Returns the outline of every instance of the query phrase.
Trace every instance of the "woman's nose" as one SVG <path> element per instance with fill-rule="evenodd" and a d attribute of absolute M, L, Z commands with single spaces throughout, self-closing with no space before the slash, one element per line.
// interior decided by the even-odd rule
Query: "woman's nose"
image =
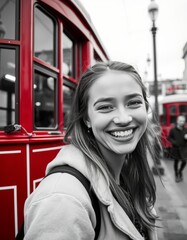
<path fill-rule="evenodd" d="M 127 114 L 125 114 L 121 115 L 123 114 L 116 116 L 113 118 L 113 122 L 116 124 L 127 124 L 131 122 L 132 120 L 132 116 L 131 116 Z"/>

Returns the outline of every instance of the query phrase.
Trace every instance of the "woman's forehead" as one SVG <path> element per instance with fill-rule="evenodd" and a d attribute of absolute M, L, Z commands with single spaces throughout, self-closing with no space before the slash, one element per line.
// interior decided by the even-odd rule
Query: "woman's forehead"
<path fill-rule="evenodd" d="M 94 82 L 90 88 L 89 93 L 90 96 L 100 95 L 104 95 L 104 94 L 108 95 L 125 94 L 131 93 L 131 94 L 135 92 L 143 94 L 142 93 L 142 89 L 141 87 L 135 78 L 131 75 L 125 72 L 121 71 L 117 71 L 109 70 L 101 76 Z"/>

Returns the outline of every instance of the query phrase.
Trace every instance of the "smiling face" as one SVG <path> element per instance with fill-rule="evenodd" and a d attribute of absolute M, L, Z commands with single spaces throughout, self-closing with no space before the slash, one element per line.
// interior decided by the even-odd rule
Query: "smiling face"
<path fill-rule="evenodd" d="M 147 113 L 144 99 L 141 88 L 134 78 L 125 72 L 119 71 L 109 70 L 102 76 L 93 83 L 89 90 L 88 111 L 88 126 L 92 128 L 92 131 L 103 155 L 106 158 L 111 155 L 125 155 L 132 152 L 136 147 L 147 126 Z"/>

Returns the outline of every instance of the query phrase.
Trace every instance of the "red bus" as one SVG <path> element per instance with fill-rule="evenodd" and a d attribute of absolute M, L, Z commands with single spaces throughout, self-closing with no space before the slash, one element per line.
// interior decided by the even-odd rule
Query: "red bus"
<path fill-rule="evenodd" d="M 165 150 L 166 150 L 165 153 L 168 153 L 168 151 L 171 146 L 171 144 L 167 139 L 170 129 L 175 125 L 177 118 L 180 115 L 184 115 L 186 118 L 186 123 L 187 121 L 187 94 L 176 94 L 172 95 L 165 96 L 161 99 L 159 101 L 159 106 L 160 122 L 162 133 L 162 145 Z"/>
<path fill-rule="evenodd" d="M 55 156 L 63 144 L 63 138 L 71 105 L 72 99 L 77 82 L 82 72 L 89 66 L 98 60 L 103 61 L 110 59 L 87 13 L 78 0 L 1 0 L 0 3 L 0 164 L 1 168 L 0 179 L 0 239 L 13 240 L 23 220 L 23 210 L 24 202 L 27 197 L 36 187 L 44 175 L 46 166 Z"/>

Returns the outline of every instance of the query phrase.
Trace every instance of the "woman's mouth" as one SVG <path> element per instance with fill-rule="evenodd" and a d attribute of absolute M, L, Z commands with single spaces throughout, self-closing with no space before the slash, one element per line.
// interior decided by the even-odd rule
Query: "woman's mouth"
<path fill-rule="evenodd" d="M 121 131 L 110 131 L 110 133 L 112 136 L 120 138 L 121 137 L 128 137 L 132 135 L 133 133 L 133 129 L 127 129 L 129 130 Z"/>

